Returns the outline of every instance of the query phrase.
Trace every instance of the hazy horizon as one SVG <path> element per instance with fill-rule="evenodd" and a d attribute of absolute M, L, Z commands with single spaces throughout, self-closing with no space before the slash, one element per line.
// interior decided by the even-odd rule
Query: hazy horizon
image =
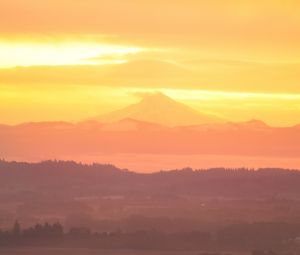
<path fill-rule="evenodd" d="M 300 253 L 300 0 L 107 0 L 0 0 L 0 254 L 11 255 L 101 255 L 296 255 Z"/>

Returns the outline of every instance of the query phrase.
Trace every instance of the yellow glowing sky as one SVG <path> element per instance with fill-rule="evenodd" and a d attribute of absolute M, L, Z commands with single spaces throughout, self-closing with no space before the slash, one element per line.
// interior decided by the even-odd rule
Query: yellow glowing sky
<path fill-rule="evenodd" d="M 300 2 L 295 0 L 280 1 L 276 0 L 254 0 L 250 1 L 218 0 L 205 1 L 197 0 L 112 0 L 108 1 L 96 0 L 45 0 L 41 1 L 29 0 L 0 1 L 0 123 L 16 123 L 28 121 L 60 120 L 77 121 L 114 110 L 137 101 L 136 92 L 160 91 L 201 111 L 210 112 L 223 116 L 228 120 L 241 121 L 254 118 L 263 120 L 272 125 L 286 126 L 300 123 Z"/>

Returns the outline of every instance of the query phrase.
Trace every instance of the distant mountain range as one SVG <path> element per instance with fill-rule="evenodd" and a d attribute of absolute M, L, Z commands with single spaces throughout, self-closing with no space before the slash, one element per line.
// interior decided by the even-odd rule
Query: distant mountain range
<path fill-rule="evenodd" d="M 158 93 L 146 96 L 140 103 L 132 105 L 118 111 L 74 124 L 66 122 L 48 122 L 26 123 L 14 126 L 0 125 L 0 157 L 5 158 L 23 160 L 58 158 L 86 159 L 92 157 L 97 161 L 97 155 L 112 155 L 123 154 L 140 155 L 144 154 L 159 155 L 211 155 L 256 157 L 291 158 L 296 159 L 300 157 L 300 126 L 288 127 L 271 127 L 259 120 L 253 120 L 238 123 L 228 122 L 214 116 L 201 113 L 189 107 L 177 102 L 162 94 Z M 222 161 L 216 161 L 216 166 L 223 166 Z M 130 160 L 135 161 L 134 156 Z M 274 164 L 270 160 L 270 166 Z"/>

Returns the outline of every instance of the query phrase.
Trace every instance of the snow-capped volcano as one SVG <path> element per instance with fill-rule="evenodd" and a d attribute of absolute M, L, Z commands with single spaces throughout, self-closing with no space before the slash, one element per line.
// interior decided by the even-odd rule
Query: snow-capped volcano
<path fill-rule="evenodd" d="M 146 94 L 140 102 L 136 104 L 130 105 L 122 109 L 112 112 L 108 114 L 96 117 L 95 120 L 102 122 L 115 122 L 119 121 L 123 119 L 133 119 L 147 122 L 156 123 L 167 126 L 174 126 L 197 125 L 212 123 L 216 123 L 223 122 L 223 120 L 214 115 L 199 112 L 192 108 L 186 105 L 176 101 L 169 97 L 161 93 L 154 93 L 152 94 Z"/>

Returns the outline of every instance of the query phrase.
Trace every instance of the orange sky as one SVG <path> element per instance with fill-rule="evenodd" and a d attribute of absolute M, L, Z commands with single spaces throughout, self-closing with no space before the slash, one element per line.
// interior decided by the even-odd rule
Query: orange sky
<path fill-rule="evenodd" d="M 136 92 L 160 91 L 199 110 L 219 114 L 230 120 L 238 121 L 254 118 L 261 119 L 272 125 L 284 126 L 300 123 L 300 1 L 257 0 L 247 1 L 221 0 L 204 1 L 196 0 L 164 0 L 112 0 L 108 1 L 96 0 L 45 0 L 41 1 L 27 0 L 11 0 L 0 2 L 0 123 L 17 123 L 26 121 L 59 120 L 77 121 L 122 107 L 137 101 Z"/>

